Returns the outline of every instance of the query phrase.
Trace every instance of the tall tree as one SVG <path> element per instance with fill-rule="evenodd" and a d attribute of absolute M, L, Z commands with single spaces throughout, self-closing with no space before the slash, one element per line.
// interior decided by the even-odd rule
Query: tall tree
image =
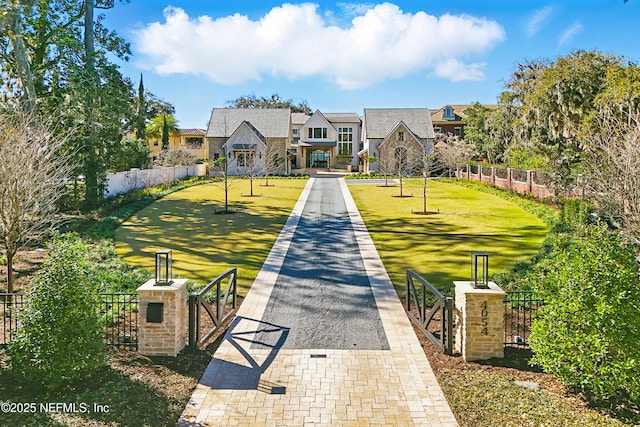
<path fill-rule="evenodd" d="M 580 138 L 582 128 L 589 116 L 594 110 L 594 101 L 605 85 L 605 79 L 609 67 L 622 64 L 622 58 L 593 51 L 576 51 L 566 56 L 559 57 L 553 62 L 535 61 L 519 65 L 506 86 L 514 93 L 514 100 L 521 103 L 523 107 L 521 123 L 527 136 L 534 139 L 541 147 L 546 149 L 549 160 L 556 165 L 567 164 L 571 166 L 580 162 L 580 154 L 584 148 L 585 141 Z"/>
<path fill-rule="evenodd" d="M 143 79 L 142 72 L 140 78 L 138 89 L 137 108 L 136 122 L 135 129 L 135 137 L 143 141 L 146 141 L 146 132 L 147 106 L 145 95 Z"/>
<path fill-rule="evenodd" d="M 167 121 L 166 115 L 163 115 L 162 136 L 162 149 L 164 150 L 168 150 L 169 148 L 169 127 Z"/>
<path fill-rule="evenodd" d="M 85 83 L 87 90 L 85 93 L 84 105 L 85 113 L 85 138 L 83 146 L 85 157 L 84 173 L 85 177 L 85 201 L 87 208 L 92 208 L 96 207 L 99 200 L 101 198 L 99 182 L 100 176 L 100 170 L 98 162 L 99 156 L 96 138 L 97 136 L 94 127 L 95 122 L 94 117 L 94 99 L 98 85 L 95 64 L 95 52 L 93 20 L 94 6 L 94 0 L 84 0 L 84 51 Z"/>
<path fill-rule="evenodd" d="M 27 12 L 30 7 L 30 2 L 24 2 L 17 0 L 12 1 L 7 1 L 4 5 L 0 5 L 0 29 L 3 29 L 11 44 L 15 68 L 16 76 L 22 90 L 21 96 L 23 100 L 22 105 L 31 111 L 35 106 L 36 98 L 35 82 L 24 41 L 23 17 Z"/>
<path fill-rule="evenodd" d="M 497 162 L 499 154 L 495 148 L 495 143 L 487 131 L 487 123 L 491 110 L 481 104 L 476 102 L 470 107 L 466 109 L 464 119 L 463 117 L 465 139 L 475 145 L 476 149 L 480 156 L 486 158 L 491 163 Z"/>
<path fill-rule="evenodd" d="M 129 45 L 115 33 L 104 28 L 102 15 L 94 16 L 94 9 L 106 9 L 114 6 L 115 0 L 14 0 L 13 4 L 21 4 L 22 35 L 25 51 L 33 76 L 37 110 L 46 115 L 60 110 L 61 125 L 78 130 L 75 140 L 70 141 L 69 151 L 77 154 L 81 162 L 78 172 L 86 176 L 85 200 L 88 206 L 94 206 L 102 195 L 100 189 L 105 174 L 108 150 L 122 141 L 123 128 L 130 127 L 132 97 L 131 82 L 123 78 L 117 69 L 109 60 L 107 54 L 111 53 L 126 61 L 130 53 Z M 13 82 L 19 81 L 20 74 L 14 58 L 17 53 L 5 32 L 0 32 L 0 61 L 7 64 L 3 84 L 6 93 L 19 95 L 23 91 L 15 84 L 18 90 L 11 92 Z"/>
<path fill-rule="evenodd" d="M 274 93 L 269 97 L 262 97 L 258 98 L 255 94 L 246 95 L 227 102 L 227 106 L 231 108 L 244 108 L 253 109 L 276 108 L 290 108 L 292 112 L 308 113 L 311 111 L 306 100 L 302 100 L 297 102 L 292 99 L 283 99 L 278 93 Z"/>

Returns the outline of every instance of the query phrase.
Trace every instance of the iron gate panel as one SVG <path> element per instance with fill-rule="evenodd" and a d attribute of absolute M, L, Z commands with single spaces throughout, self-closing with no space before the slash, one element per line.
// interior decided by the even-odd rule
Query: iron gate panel
<path fill-rule="evenodd" d="M 407 315 L 432 342 L 444 353 L 448 355 L 452 355 L 453 345 L 453 299 L 442 294 L 432 285 L 425 279 L 411 270 L 407 269 L 406 275 L 407 291 L 406 303 L 407 307 Z M 437 299 L 429 309 L 428 305 L 430 302 L 428 296 Z M 418 290 L 414 281 L 418 280 L 420 286 Z M 413 313 L 412 307 L 416 307 L 417 315 Z"/>
<path fill-rule="evenodd" d="M 230 316 L 234 314 L 237 304 L 237 267 L 234 267 L 219 276 L 208 284 L 207 286 L 197 293 L 191 294 L 189 298 L 189 346 L 193 349 L 200 349 L 205 342 L 217 331 Z M 213 325 L 205 334 L 203 331 L 203 320 L 211 321 Z M 207 299 L 211 290 L 215 293 L 213 296 L 214 301 L 209 302 Z M 222 294 L 222 284 L 225 279 L 228 279 L 224 294 Z M 226 309 L 230 302 L 231 308 L 228 312 Z M 228 301 L 231 295 L 231 302 Z"/>

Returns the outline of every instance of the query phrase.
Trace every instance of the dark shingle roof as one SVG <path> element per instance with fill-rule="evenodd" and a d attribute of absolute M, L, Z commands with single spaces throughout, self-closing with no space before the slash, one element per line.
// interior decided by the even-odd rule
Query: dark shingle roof
<path fill-rule="evenodd" d="M 243 121 L 247 121 L 261 133 L 264 137 L 271 138 L 285 138 L 289 137 L 291 111 L 288 109 L 247 109 L 213 108 L 206 135 L 208 137 L 212 137 L 225 138 L 230 136 L 240 125 Z"/>
<path fill-rule="evenodd" d="M 422 139 L 435 138 L 435 134 L 433 128 L 430 115 L 429 110 L 425 108 L 395 108 L 391 109 L 364 109 L 364 125 L 367 138 L 382 139 L 401 121 L 417 136 Z"/>

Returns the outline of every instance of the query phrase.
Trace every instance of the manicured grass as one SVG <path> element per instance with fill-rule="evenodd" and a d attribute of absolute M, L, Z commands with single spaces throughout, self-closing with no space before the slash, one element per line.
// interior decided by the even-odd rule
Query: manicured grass
<path fill-rule="evenodd" d="M 204 285 L 228 269 L 235 266 L 239 268 L 238 279 L 239 293 L 245 294 L 256 276 L 307 181 L 288 179 L 270 180 L 270 186 L 265 188 L 263 180 L 254 180 L 254 197 L 249 197 L 249 180 L 238 179 L 233 181 L 229 191 L 229 208 L 237 213 L 229 214 L 218 214 L 224 207 L 224 191 L 220 184 L 212 183 L 189 188 L 171 194 L 155 202 L 138 212 L 115 231 L 116 251 L 128 264 L 153 269 L 155 251 L 162 248 L 172 249 L 174 277 L 189 278 Z"/>
<path fill-rule="evenodd" d="M 437 212 L 429 215 L 417 215 L 411 212 L 423 211 L 423 197 L 422 180 L 405 180 L 403 194 L 413 196 L 399 198 L 399 186 L 385 187 L 372 184 L 351 184 L 349 187 L 384 264 L 399 294 L 405 296 L 405 276 L 407 268 L 416 271 L 438 288 L 452 296 L 453 280 L 471 280 L 471 251 L 484 251 L 489 253 L 489 273 L 496 273 L 509 268 L 519 261 L 527 259 L 538 251 L 549 229 L 542 221 L 513 203 L 496 196 L 452 184 L 429 179 L 427 189 L 427 211 Z"/>

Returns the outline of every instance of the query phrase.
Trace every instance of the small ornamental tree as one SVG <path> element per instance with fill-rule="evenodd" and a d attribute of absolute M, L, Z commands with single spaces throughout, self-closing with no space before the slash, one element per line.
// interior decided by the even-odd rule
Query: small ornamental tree
<path fill-rule="evenodd" d="M 545 371 L 555 374 L 562 382 L 592 398 L 603 400 L 611 399 L 638 402 L 640 398 L 640 329 L 640 286 L 638 276 L 638 265 L 634 248 L 624 244 L 617 234 L 612 234 L 603 223 L 585 226 L 583 235 L 574 240 L 559 237 L 554 244 L 551 256 L 545 263 L 546 267 L 533 282 L 537 292 L 545 299 L 545 305 L 539 309 L 532 327 L 530 340 L 534 355 L 532 362 L 539 364 Z"/>
<path fill-rule="evenodd" d="M 96 293 L 91 290 L 89 268 L 85 255 L 90 250 L 76 235 L 65 235 L 51 242 L 51 250 L 40 271 L 32 282 L 32 287 L 27 298 L 27 304 L 20 316 L 21 328 L 18 329 L 17 338 L 10 344 L 9 351 L 11 371 L 17 380 L 32 387 L 53 390 L 70 385 L 89 376 L 107 363 L 102 330 L 98 315 Z"/>
<path fill-rule="evenodd" d="M 62 218 L 58 211 L 58 204 L 67 191 L 67 180 L 72 176 L 72 172 L 77 166 L 73 158 L 73 153 L 65 152 L 64 147 L 71 135 L 60 131 L 55 127 L 56 117 L 47 118 L 21 109 L 0 111 L 0 245 L 5 251 L 7 262 L 7 291 L 11 294 L 14 290 L 13 264 L 14 258 L 19 250 L 31 244 L 46 240 L 56 229 Z"/>
<path fill-rule="evenodd" d="M 266 144 L 266 150 L 264 158 L 264 164 L 265 186 L 269 186 L 269 176 L 277 172 L 285 161 L 285 157 L 282 157 L 282 153 L 284 149 L 281 144 L 277 141 L 272 140 L 267 138 L 265 142 Z M 287 168 L 285 164 L 285 173 L 288 173 Z"/>

